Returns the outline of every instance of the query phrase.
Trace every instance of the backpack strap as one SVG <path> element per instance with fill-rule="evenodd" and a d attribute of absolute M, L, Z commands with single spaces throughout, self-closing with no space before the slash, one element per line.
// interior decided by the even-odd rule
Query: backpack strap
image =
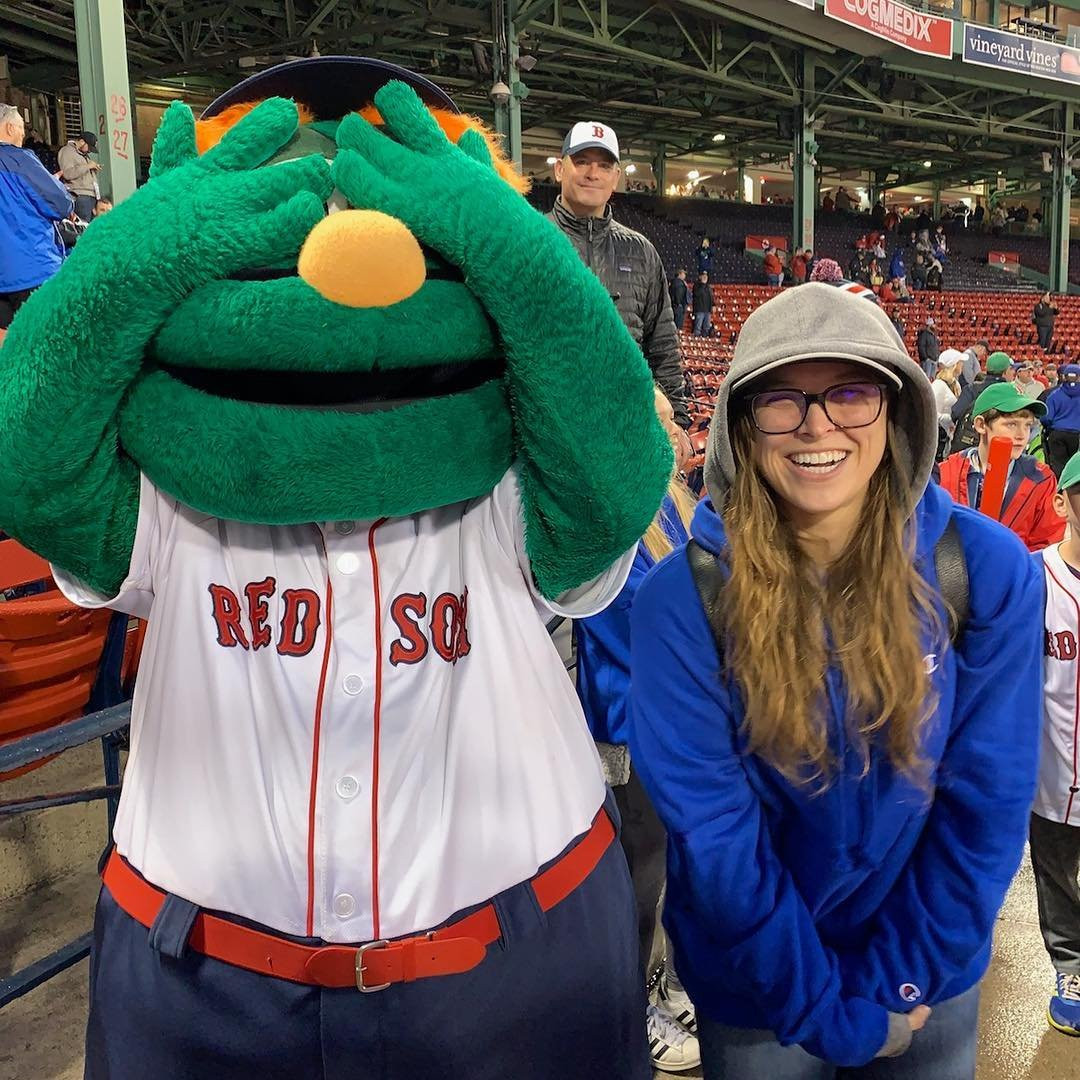
<path fill-rule="evenodd" d="M 692 577 L 711 629 L 718 653 L 722 654 L 722 627 L 720 611 L 720 592 L 723 585 L 723 577 L 715 556 L 691 538 L 687 544 L 687 555 Z"/>
<path fill-rule="evenodd" d="M 955 645 L 965 629 L 970 613 L 969 577 L 963 548 L 954 519 L 950 518 L 945 530 L 935 547 L 934 556 L 940 594 L 955 616 L 955 625 L 952 630 L 951 641 Z M 687 544 L 687 556 L 692 576 L 713 634 L 718 651 L 722 651 L 722 630 L 720 610 L 720 592 L 723 586 L 723 576 L 713 555 L 692 539 Z"/>
<path fill-rule="evenodd" d="M 963 548 L 954 519 L 951 517 L 935 548 L 934 557 L 940 594 L 955 616 L 955 624 L 951 634 L 951 641 L 955 645 L 965 629 L 970 613 L 970 596 L 968 572 Z"/>

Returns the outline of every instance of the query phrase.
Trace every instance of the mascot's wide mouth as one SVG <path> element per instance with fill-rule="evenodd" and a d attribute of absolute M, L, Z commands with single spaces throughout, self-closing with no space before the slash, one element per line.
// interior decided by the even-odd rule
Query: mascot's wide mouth
<path fill-rule="evenodd" d="M 500 357 L 481 361 L 381 369 L 363 372 L 272 371 L 232 369 L 223 370 L 167 364 L 159 364 L 162 371 L 193 389 L 219 398 L 279 407 L 347 412 L 374 412 L 393 408 L 410 402 L 462 393 L 503 377 L 506 362 Z"/>
<path fill-rule="evenodd" d="M 464 284 L 464 276 L 459 268 L 444 258 L 426 244 L 420 244 L 424 257 L 426 272 L 426 280 L 449 281 Z M 259 267 L 247 268 L 230 274 L 226 280 L 245 282 L 250 281 L 269 281 L 298 276 L 296 263 L 280 267 Z"/>

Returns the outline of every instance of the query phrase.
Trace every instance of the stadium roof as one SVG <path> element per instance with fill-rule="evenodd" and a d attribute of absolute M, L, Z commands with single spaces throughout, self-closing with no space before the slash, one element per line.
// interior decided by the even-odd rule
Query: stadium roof
<path fill-rule="evenodd" d="M 554 149 L 556 135 L 578 118 L 601 119 L 616 125 L 624 144 L 646 157 L 662 146 L 667 157 L 707 153 L 720 163 L 784 161 L 792 149 L 791 127 L 804 79 L 803 57 L 814 61 L 812 104 L 819 162 L 826 170 L 880 169 L 892 185 L 921 180 L 963 182 L 991 177 L 1004 168 L 1013 178 L 1042 171 L 1041 151 L 1072 147 L 1080 138 L 1063 103 L 1080 104 L 1080 87 L 917 55 L 785 0 L 503 0 L 217 0 L 129 0 L 124 4 L 131 78 L 142 100 L 175 96 L 206 98 L 257 68 L 297 55 L 350 52 L 397 60 L 443 85 L 469 110 L 490 116 L 491 59 L 503 4 L 509 2 L 524 56 L 522 122 L 527 147 Z M 77 85 L 73 0 L 0 0 L 0 52 L 7 52 L 14 83 L 53 91 Z"/>

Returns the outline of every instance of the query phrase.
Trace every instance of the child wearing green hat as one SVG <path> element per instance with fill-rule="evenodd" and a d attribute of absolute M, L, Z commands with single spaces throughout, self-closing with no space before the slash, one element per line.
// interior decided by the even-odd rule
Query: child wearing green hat
<path fill-rule="evenodd" d="M 1078 642 L 1080 638 L 1080 452 L 1069 459 L 1061 473 L 1054 504 L 1070 526 L 1070 537 L 1036 555 L 1045 573 L 1046 588 L 1043 734 L 1038 787 L 1030 824 L 1030 854 L 1036 884 L 1040 925 L 1046 949 L 1055 968 L 1056 986 L 1047 1011 L 1050 1025 L 1067 1034 L 1080 1037 L 1080 777 L 1077 766 L 1080 737 L 1078 725 Z"/>
<path fill-rule="evenodd" d="M 1062 539 L 1065 523 L 1054 506 L 1055 480 L 1049 468 L 1025 452 L 1035 424 L 1046 413 L 1046 405 L 1021 395 L 1010 381 L 999 381 L 985 387 L 975 400 L 972 410 L 974 429 L 978 437 L 977 446 L 951 454 L 940 464 L 938 481 L 957 503 L 979 509 L 991 440 L 998 436 L 1012 440 L 1013 449 L 1000 520 L 1015 532 L 1033 553 Z"/>
<path fill-rule="evenodd" d="M 986 360 L 985 373 L 976 381 L 965 386 L 951 410 L 951 417 L 955 425 L 954 434 L 951 446 L 953 452 L 969 449 L 977 444 L 978 436 L 973 427 L 972 420 L 972 412 L 975 401 L 983 391 L 993 385 L 1013 382 L 1020 364 L 1014 362 L 1009 355 L 1001 351 L 995 351 Z"/>

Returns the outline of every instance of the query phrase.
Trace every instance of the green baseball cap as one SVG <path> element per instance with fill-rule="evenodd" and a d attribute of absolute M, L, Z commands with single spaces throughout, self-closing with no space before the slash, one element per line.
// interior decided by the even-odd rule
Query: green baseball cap
<path fill-rule="evenodd" d="M 972 416 L 976 417 L 994 409 L 1002 413 L 1014 413 L 1025 409 L 1031 412 L 1038 418 L 1043 417 L 1048 409 L 1043 402 L 1026 397 L 1016 390 L 1013 383 L 1001 382 L 989 386 L 978 395 L 973 406 Z"/>
<path fill-rule="evenodd" d="M 989 356 L 986 362 L 986 369 L 988 373 L 1001 374 L 1015 363 L 1009 355 L 1001 351 L 996 351 Z"/>
<path fill-rule="evenodd" d="M 1080 483 L 1080 451 L 1069 459 L 1064 468 L 1058 481 L 1057 490 L 1063 492 Z"/>

